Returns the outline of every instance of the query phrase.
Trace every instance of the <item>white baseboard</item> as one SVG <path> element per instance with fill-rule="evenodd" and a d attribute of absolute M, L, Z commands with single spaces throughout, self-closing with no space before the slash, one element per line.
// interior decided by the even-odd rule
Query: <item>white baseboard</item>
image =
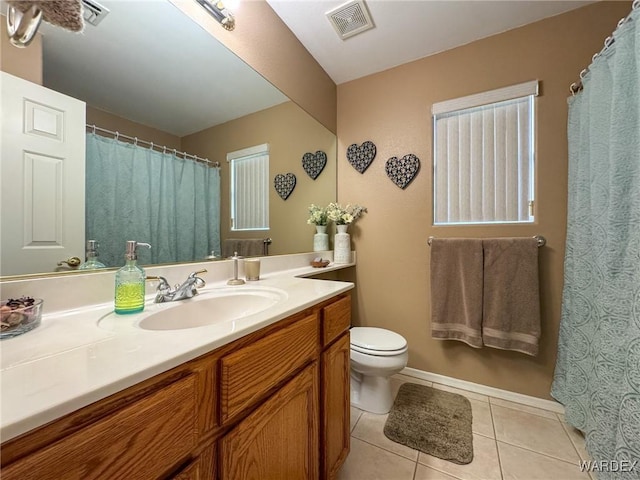
<path fill-rule="evenodd" d="M 408 367 L 406 367 L 399 373 L 403 375 L 412 377 L 477 393 L 500 399 L 514 402 L 562 414 L 564 413 L 564 406 L 556 401 L 543 399 L 484 385 L 471 382 Z"/>

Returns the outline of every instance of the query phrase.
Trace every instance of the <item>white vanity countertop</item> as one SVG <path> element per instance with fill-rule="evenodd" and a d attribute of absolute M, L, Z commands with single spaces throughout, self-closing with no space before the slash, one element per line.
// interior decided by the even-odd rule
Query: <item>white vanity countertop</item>
<path fill-rule="evenodd" d="M 300 278 L 352 265 L 331 266 L 325 269 L 297 268 L 262 275 L 261 280 L 229 288 L 225 282 L 212 283 L 200 290 L 201 296 L 214 289 L 251 289 L 255 287 L 266 287 L 286 292 L 286 298 L 264 311 L 235 320 L 201 327 L 177 330 L 149 331 L 134 326 L 142 314 L 117 316 L 118 328 L 103 328 L 98 326 L 98 320 L 113 311 L 113 302 L 43 315 L 42 324 L 37 328 L 18 337 L 2 340 L 0 347 L 1 368 L 0 375 L 1 400 L 0 437 L 3 442 L 213 350 L 245 335 L 353 288 L 353 283 Z M 162 307 L 153 303 L 153 296 L 147 296 L 148 304 L 144 311 Z"/>

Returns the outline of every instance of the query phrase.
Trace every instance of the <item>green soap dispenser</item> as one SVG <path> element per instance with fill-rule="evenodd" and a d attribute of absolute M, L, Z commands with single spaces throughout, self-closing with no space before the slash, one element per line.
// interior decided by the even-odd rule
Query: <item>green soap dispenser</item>
<path fill-rule="evenodd" d="M 95 240 L 88 240 L 86 248 L 86 261 L 79 266 L 77 270 L 89 270 L 101 268 L 105 268 L 106 267 L 103 263 L 98 260 L 98 251 L 97 253 L 98 242 Z"/>
<path fill-rule="evenodd" d="M 140 312 L 144 309 L 145 291 L 145 273 L 143 269 L 137 265 L 137 254 L 136 250 L 138 246 L 142 246 L 151 248 L 151 244 L 134 241 L 127 241 L 125 258 L 126 264 L 116 272 L 115 289 L 115 314 L 127 314 Z"/>

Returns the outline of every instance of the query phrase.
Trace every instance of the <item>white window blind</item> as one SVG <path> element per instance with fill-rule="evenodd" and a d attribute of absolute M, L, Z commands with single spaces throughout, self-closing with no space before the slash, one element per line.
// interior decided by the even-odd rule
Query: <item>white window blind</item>
<path fill-rule="evenodd" d="M 264 144 L 227 154 L 227 159 L 230 163 L 231 195 L 231 229 L 235 231 L 240 230 L 269 230 L 269 144 Z"/>
<path fill-rule="evenodd" d="M 433 106 L 434 120 L 434 224 L 533 222 L 534 166 L 534 97 L 537 93 L 537 81 L 440 103 Z"/>

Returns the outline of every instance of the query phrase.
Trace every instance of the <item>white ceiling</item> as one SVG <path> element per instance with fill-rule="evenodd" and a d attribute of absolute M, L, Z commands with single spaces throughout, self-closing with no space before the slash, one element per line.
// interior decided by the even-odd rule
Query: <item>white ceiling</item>
<path fill-rule="evenodd" d="M 474 0 L 470 1 L 456 0 L 441 1 L 433 0 L 364 0 L 376 27 L 344 40 L 340 39 L 325 13 L 343 4 L 347 0 L 266 0 L 273 9 L 334 81 L 339 84 L 381 71 L 421 58 L 586 5 L 593 1 L 561 0 L 510 0 L 496 1 Z M 242 22 L 240 5 L 238 12 L 238 22 Z"/>

